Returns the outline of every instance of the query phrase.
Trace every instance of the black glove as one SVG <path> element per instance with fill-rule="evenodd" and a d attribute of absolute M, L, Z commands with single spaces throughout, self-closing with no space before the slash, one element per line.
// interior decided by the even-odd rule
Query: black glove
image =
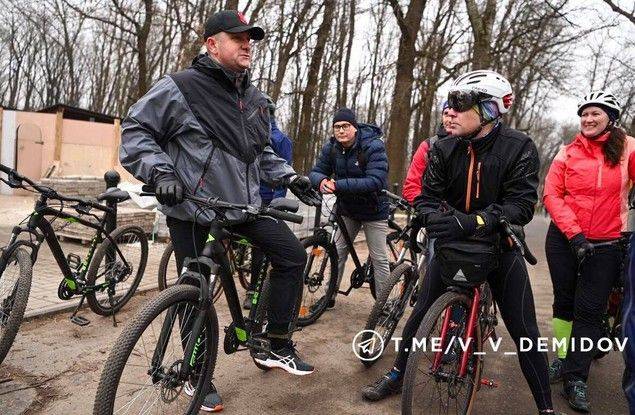
<path fill-rule="evenodd" d="M 421 253 L 421 249 L 417 241 L 417 236 L 420 230 L 423 226 L 423 218 L 420 214 L 411 218 L 411 227 L 409 237 L 409 245 L 412 250 L 417 253 Z"/>
<path fill-rule="evenodd" d="M 442 212 L 429 214 L 426 220 L 426 228 L 428 235 L 431 239 L 448 240 L 462 239 L 474 234 L 477 227 L 476 215 L 473 214 L 469 215 L 456 210 Z"/>
<path fill-rule="evenodd" d="M 156 179 L 155 188 L 155 196 L 160 204 L 168 206 L 173 206 L 182 203 L 183 199 L 183 187 L 178 178 L 172 173 L 163 173 Z"/>
<path fill-rule="evenodd" d="M 321 204 L 322 199 L 320 194 L 316 190 L 312 188 L 311 183 L 307 176 L 295 175 L 291 179 L 288 185 L 288 189 L 302 202 L 310 206 L 316 206 Z"/>
<path fill-rule="evenodd" d="M 574 236 L 569 242 L 571 248 L 574 254 L 580 263 L 586 256 L 590 256 L 594 254 L 594 247 L 586 238 L 582 233 L 579 233 Z"/>

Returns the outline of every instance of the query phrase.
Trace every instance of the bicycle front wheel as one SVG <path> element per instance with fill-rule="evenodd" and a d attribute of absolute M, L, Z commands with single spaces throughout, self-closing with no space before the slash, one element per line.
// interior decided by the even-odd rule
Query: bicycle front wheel
<path fill-rule="evenodd" d="M 3 361 L 12 345 L 22 321 L 27 304 L 31 286 L 32 276 L 32 266 L 31 259 L 26 250 L 17 247 L 10 255 L 4 266 L 0 271 L 0 364 Z"/>
<path fill-rule="evenodd" d="M 402 414 L 445 414 L 467 415 L 471 413 L 480 381 L 481 363 L 481 356 L 473 353 L 481 351 L 481 337 L 480 326 L 478 322 L 468 351 L 469 355 L 466 376 L 460 377 L 461 360 L 463 351 L 459 339 L 465 335 L 471 300 L 466 295 L 455 292 L 446 292 L 434 303 L 426 314 L 415 336 L 419 346 L 405 344 L 410 350 L 403 382 L 402 405 Z M 449 328 L 444 339 L 440 334 L 446 313 L 451 313 Z M 434 339 L 441 339 L 441 347 L 435 347 L 432 343 Z"/>
<path fill-rule="evenodd" d="M 382 339 L 384 345 L 389 344 L 391 338 L 403 314 L 410 296 L 414 288 L 415 279 L 414 278 L 413 266 L 409 262 L 404 262 L 395 269 L 379 294 L 366 323 L 365 330 L 371 330 L 377 332 Z M 381 356 L 385 348 L 381 347 L 377 344 L 378 348 L 364 349 L 359 351 L 363 364 L 368 367 L 374 364 Z M 366 331 L 362 340 L 362 344 L 366 344 L 364 340 L 370 340 L 373 334 Z"/>
<path fill-rule="evenodd" d="M 120 334 L 109 355 L 101 375 L 95 399 L 93 414 L 98 415 L 145 413 L 172 414 L 196 414 L 207 391 L 207 386 L 211 381 L 216 361 L 219 335 L 217 317 L 214 307 L 204 310 L 199 310 L 199 288 L 187 285 L 179 285 L 168 288 L 144 306 Z M 184 356 L 184 347 L 192 335 L 192 327 L 199 312 L 206 312 L 206 317 L 192 356 Z M 182 379 L 181 370 L 185 363 L 193 367 L 187 379 Z"/>
<path fill-rule="evenodd" d="M 108 239 L 104 240 L 96 250 L 89 267 L 86 278 L 88 285 L 102 287 L 87 294 L 86 298 L 92 311 L 97 314 L 106 316 L 118 312 L 129 300 L 134 294 L 144 274 L 148 256 L 148 241 L 144 231 L 139 227 L 130 225 L 117 228 L 111 234 L 112 241 Z M 117 248 L 116 250 L 113 241 Z"/>
<path fill-rule="evenodd" d="M 312 236 L 301 241 L 307 253 L 307 261 L 303 275 L 303 290 L 298 311 L 297 325 L 303 327 L 312 324 L 323 314 L 327 307 L 329 302 L 337 288 L 338 260 L 337 252 L 334 246 L 324 243 L 320 237 Z"/>

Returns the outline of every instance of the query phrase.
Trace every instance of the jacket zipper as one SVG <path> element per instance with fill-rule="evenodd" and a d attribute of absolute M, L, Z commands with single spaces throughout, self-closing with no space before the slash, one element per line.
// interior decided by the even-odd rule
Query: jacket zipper
<path fill-rule="evenodd" d="M 246 167 L 246 182 L 247 194 L 248 204 L 251 204 L 251 198 L 249 184 L 249 164 L 247 164 Z"/>
<path fill-rule="evenodd" d="M 482 164 L 479 160 L 477 167 L 477 174 L 476 178 L 477 180 L 476 199 L 479 199 L 480 191 L 480 182 L 481 164 Z"/>
<path fill-rule="evenodd" d="M 203 171 L 195 188 L 193 193 L 195 196 L 198 189 L 202 187 L 204 183 L 204 178 L 211 162 L 212 157 L 216 149 L 215 145 L 210 152 L 210 153 L 207 158 L 204 166 Z"/>
<path fill-rule="evenodd" d="M 591 214 L 587 230 L 588 235 L 584 235 L 591 237 L 592 235 L 593 216 L 596 209 L 597 189 L 601 188 L 602 176 L 602 172 L 603 160 L 598 158 L 598 165 L 596 185 L 594 191 L 593 203 L 592 205 Z"/>
<path fill-rule="evenodd" d="M 246 133 L 245 129 L 244 110 L 244 105 L 241 97 L 239 92 L 237 92 L 238 101 L 240 113 L 241 126 L 243 137 L 245 143 L 249 144 Z M 249 168 L 250 164 L 246 164 L 246 181 L 247 199 L 247 203 L 251 205 L 251 198 L 249 184 Z"/>
<path fill-rule="evenodd" d="M 468 176 L 466 193 L 465 208 L 465 213 L 469 213 L 470 211 L 471 198 L 473 173 L 475 160 L 475 153 L 472 147 L 471 142 L 468 146 L 468 153 L 470 156 L 470 164 L 468 170 Z"/>

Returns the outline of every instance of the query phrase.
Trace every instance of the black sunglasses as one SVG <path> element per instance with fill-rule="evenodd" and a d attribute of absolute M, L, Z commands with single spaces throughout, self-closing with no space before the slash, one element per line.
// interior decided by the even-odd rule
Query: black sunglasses
<path fill-rule="evenodd" d="M 459 112 L 463 112 L 467 111 L 476 105 L 490 97 L 485 94 L 472 91 L 458 91 L 452 91 L 448 93 L 447 103 L 449 108 Z"/>

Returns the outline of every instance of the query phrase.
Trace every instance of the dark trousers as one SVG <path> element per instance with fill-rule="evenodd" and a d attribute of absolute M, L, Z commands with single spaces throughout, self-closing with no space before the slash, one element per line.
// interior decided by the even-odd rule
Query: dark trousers
<path fill-rule="evenodd" d="M 250 280 L 248 289 L 254 291 L 255 287 L 259 272 L 260 272 L 265 257 L 264 253 L 261 249 L 254 245 L 252 245 L 251 252 Z M 271 200 L 266 199 L 262 199 L 262 207 L 270 206 Z"/>
<path fill-rule="evenodd" d="M 537 326 L 533 296 L 524 259 L 515 251 L 501 253 L 499 270 L 489 276 L 488 281 L 506 327 L 518 348 L 520 343 L 520 339 L 524 337 L 531 339 L 535 347 L 540 334 Z M 395 362 L 395 367 L 403 373 L 405 369 L 409 353 L 404 349 L 411 348 L 412 341 L 425 315 L 434 302 L 446 291 L 447 287 L 442 281 L 439 263 L 437 259 L 433 258 L 429 266 L 427 274 L 424 279 L 419 297 L 409 318 L 404 327 L 400 349 Z M 528 383 L 537 406 L 539 410 L 552 408 L 551 393 L 548 377 L 548 362 L 546 353 L 538 351 L 534 346 L 531 351 L 517 353 L 522 371 Z"/>
<path fill-rule="evenodd" d="M 232 231 L 245 237 L 254 245 L 259 246 L 271 261 L 270 279 L 271 283 L 271 293 L 268 313 L 268 332 L 274 336 L 289 335 L 290 324 L 293 318 L 297 296 L 301 295 L 302 281 L 302 275 L 306 261 L 306 252 L 294 234 L 284 222 L 265 218 L 260 218 L 252 221 L 230 226 Z M 210 228 L 191 222 L 168 217 L 167 221 L 174 248 L 179 271 L 185 258 L 199 256 L 203 249 Z"/>
<path fill-rule="evenodd" d="M 623 258 L 623 251 L 619 246 L 598 247 L 593 255 L 585 259 L 579 273 L 577 260 L 571 251 L 566 237 L 552 223 L 547 234 L 546 253 L 554 289 L 554 317 L 573 321 L 571 339 L 563 369 L 563 377 L 567 380 L 580 380 L 587 381 L 590 365 L 597 351 L 595 347 L 589 351 L 580 351 L 580 339 L 587 338 L 595 345 L 604 334 L 602 330 L 602 319 L 606 311 L 609 294 L 621 270 Z"/>

